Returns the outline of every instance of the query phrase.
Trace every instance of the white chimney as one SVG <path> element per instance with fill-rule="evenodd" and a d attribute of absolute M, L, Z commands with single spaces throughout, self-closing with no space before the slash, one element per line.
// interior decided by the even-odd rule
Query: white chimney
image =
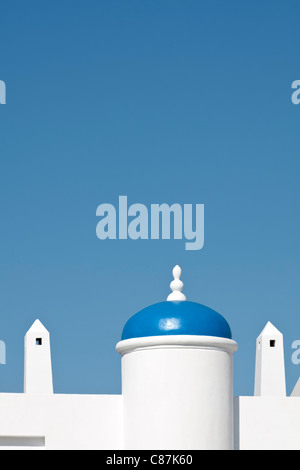
<path fill-rule="evenodd" d="M 263 330 L 257 339 L 256 346 L 256 358 L 255 381 L 255 387 L 254 396 L 286 396 L 286 386 L 285 373 L 284 356 L 283 337 L 282 333 L 269 322 L 268 322 Z"/>
<path fill-rule="evenodd" d="M 25 359 L 24 382 L 24 393 L 51 394 L 53 393 L 52 369 L 51 361 L 50 340 L 49 333 L 39 320 L 36 320 L 25 336 Z"/>

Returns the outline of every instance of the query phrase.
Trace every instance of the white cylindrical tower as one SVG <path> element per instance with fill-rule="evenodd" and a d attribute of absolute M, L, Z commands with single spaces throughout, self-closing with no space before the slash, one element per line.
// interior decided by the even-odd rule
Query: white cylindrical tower
<path fill-rule="evenodd" d="M 123 328 L 122 340 L 117 345 L 117 350 L 122 356 L 122 381 L 124 437 L 124 449 L 186 449 L 229 450 L 233 449 L 233 386 L 232 369 L 233 355 L 238 345 L 232 340 L 229 325 L 221 315 L 205 306 L 192 302 L 187 302 L 181 291 L 183 286 L 180 277 L 181 271 L 179 267 L 175 267 L 173 273 L 175 280 L 170 284 L 173 291 L 167 301 L 150 306 L 132 317 Z"/>

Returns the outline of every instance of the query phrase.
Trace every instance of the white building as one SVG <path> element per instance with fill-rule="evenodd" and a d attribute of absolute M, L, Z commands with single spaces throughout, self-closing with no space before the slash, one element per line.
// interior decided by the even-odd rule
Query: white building
<path fill-rule="evenodd" d="M 180 279 L 181 269 L 177 266 L 173 269 L 174 280 L 171 284 L 172 292 L 166 301 L 150 306 L 133 316 L 125 325 L 121 340 L 116 347 L 122 358 L 122 395 L 66 395 L 53 393 L 52 371 L 49 333 L 37 319 L 25 337 L 25 361 L 24 394 L 0 394 L 0 449 L 46 449 L 163 450 L 223 449 L 227 450 L 286 449 L 300 449 L 300 386 L 298 382 L 291 397 L 286 396 L 283 343 L 283 336 L 269 321 L 257 340 L 254 397 L 233 397 L 232 360 L 238 344 L 231 339 L 231 330 L 226 320 L 216 312 L 202 305 L 187 301 L 182 292 L 183 284 Z"/>

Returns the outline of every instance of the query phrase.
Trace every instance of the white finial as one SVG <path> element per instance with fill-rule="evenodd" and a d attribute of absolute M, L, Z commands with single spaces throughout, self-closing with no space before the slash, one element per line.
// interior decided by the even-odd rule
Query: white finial
<path fill-rule="evenodd" d="M 173 270 L 173 274 L 174 280 L 171 282 L 170 287 L 172 291 L 172 293 L 168 296 L 167 301 L 185 301 L 187 300 L 185 295 L 181 292 L 183 289 L 184 285 L 182 281 L 180 279 L 182 271 L 180 267 L 176 265 Z"/>

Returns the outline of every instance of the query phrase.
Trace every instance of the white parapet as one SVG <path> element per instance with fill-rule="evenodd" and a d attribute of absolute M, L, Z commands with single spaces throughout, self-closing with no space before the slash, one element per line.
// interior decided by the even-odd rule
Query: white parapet
<path fill-rule="evenodd" d="M 122 395 L 91 395 L 85 394 L 81 395 L 71 394 L 0 394 L 0 450 L 51 450 L 109 450 L 122 449 Z"/>
<path fill-rule="evenodd" d="M 49 333 L 39 320 L 36 320 L 25 336 L 25 356 L 24 379 L 24 393 L 40 393 L 53 394 L 52 364 L 51 363 L 50 337 Z"/>
<path fill-rule="evenodd" d="M 299 428 L 300 416 L 300 397 L 259 396 L 257 397 L 245 396 L 235 398 L 235 416 L 236 448 L 238 450 L 300 450 Z"/>
<path fill-rule="evenodd" d="M 233 340 L 215 337 L 186 335 L 166 335 L 123 340 L 117 344 L 117 350 L 122 356 L 122 381 L 124 437 L 125 449 L 205 449 L 233 450 L 233 398 L 232 361 L 237 345 Z"/>

